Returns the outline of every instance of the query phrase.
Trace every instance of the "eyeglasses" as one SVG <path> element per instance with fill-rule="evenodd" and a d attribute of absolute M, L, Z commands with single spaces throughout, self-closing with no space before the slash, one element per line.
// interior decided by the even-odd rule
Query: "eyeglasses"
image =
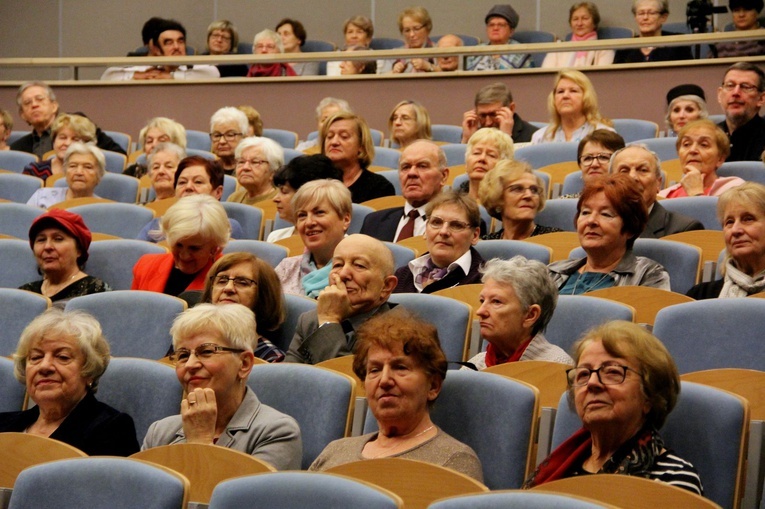
<path fill-rule="evenodd" d="M 241 353 L 246 350 L 241 349 L 226 347 L 212 343 L 204 343 L 195 348 L 193 352 L 197 359 L 204 360 L 209 360 L 215 355 L 221 353 Z M 169 360 L 176 365 L 182 365 L 187 363 L 193 351 L 185 348 L 179 348 L 169 355 Z"/>
<path fill-rule="evenodd" d="M 243 277 L 231 277 L 224 275 L 218 275 L 214 276 L 211 276 L 210 279 L 213 283 L 213 285 L 219 287 L 226 287 L 231 280 L 234 284 L 234 287 L 238 289 L 247 289 L 253 286 L 257 285 L 257 282 L 251 279 Z"/>
<path fill-rule="evenodd" d="M 235 141 L 238 137 L 243 136 L 241 132 L 228 131 L 230 132 L 223 133 L 215 132 L 210 135 L 211 140 L 215 142 L 219 142 L 224 137 L 226 141 Z"/>
<path fill-rule="evenodd" d="M 727 92 L 733 92 L 737 86 L 743 93 L 750 94 L 754 94 L 759 91 L 758 86 L 747 83 L 725 82 L 722 84 L 722 88 Z"/>
<path fill-rule="evenodd" d="M 646 11 L 637 11 L 635 14 L 636 17 L 650 17 L 648 18 L 658 17 L 663 12 L 652 10 L 648 10 Z"/>
<path fill-rule="evenodd" d="M 583 165 L 588 167 L 594 164 L 596 160 L 601 164 L 605 165 L 609 163 L 611 158 L 611 154 L 601 153 L 602 154 L 586 155 L 581 157 L 579 161 Z"/>
<path fill-rule="evenodd" d="M 459 221 L 447 221 L 442 218 L 435 216 L 433 216 L 428 219 L 427 224 L 428 227 L 433 230 L 441 230 L 445 224 L 451 233 L 457 233 L 462 232 L 471 227 L 470 223 Z"/>
<path fill-rule="evenodd" d="M 424 27 L 424 25 L 419 25 L 417 26 L 405 28 L 402 30 L 402 34 L 409 34 L 421 31 Z"/>
<path fill-rule="evenodd" d="M 642 377 L 641 373 L 625 365 L 611 364 L 606 364 L 597 369 L 592 369 L 584 367 L 578 367 L 572 368 L 566 371 L 568 383 L 569 387 L 580 387 L 585 386 L 589 383 L 592 373 L 596 373 L 601 384 L 606 385 L 618 385 L 624 382 L 627 371 L 631 371 Z"/>
<path fill-rule="evenodd" d="M 505 190 L 512 194 L 519 195 L 525 194 L 527 190 L 531 192 L 532 195 L 538 196 L 542 194 L 543 190 L 541 187 L 533 185 L 526 187 L 522 185 L 518 184 L 513 184 L 506 187 L 505 186 Z"/>
<path fill-rule="evenodd" d="M 249 163 L 250 166 L 259 166 L 264 164 L 268 164 L 268 160 L 248 159 L 237 159 L 236 162 L 236 166 L 244 166 L 244 165 Z"/>
<path fill-rule="evenodd" d="M 492 120 L 496 118 L 498 114 L 497 110 L 492 112 L 481 113 L 477 113 L 477 115 L 481 121 Z"/>
<path fill-rule="evenodd" d="M 227 34 L 213 32 L 210 36 L 211 39 L 218 39 L 226 41 L 231 41 L 231 36 Z"/>

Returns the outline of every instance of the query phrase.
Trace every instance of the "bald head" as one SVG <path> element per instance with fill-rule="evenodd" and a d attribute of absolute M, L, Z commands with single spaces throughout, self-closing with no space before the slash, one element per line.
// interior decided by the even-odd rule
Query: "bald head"
<path fill-rule="evenodd" d="M 397 280 L 394 275 L 395 265 L 392 253 L 382 242 L 372 237 L 361 234 L 353 234 L 343 239 L 335 249 L 331 268 L 330 282 L 336 276 L 340 278 L 345 286 L 351 305 L 353 315 L 368 312 L 378 307 L 385 302 L 396 285 Z"/>
<path fill-rule="evenodd" d="M 437 44 L 437 48 L 451 48 L 465 46 L 462 40 L 459 36 L 452 34 L 441 36 Z M 450 56 L 448 57 L 441 57 L 437 58 L 438 68 L 442 71 L 454 71 L 458 69 L 459 56 Z"/>

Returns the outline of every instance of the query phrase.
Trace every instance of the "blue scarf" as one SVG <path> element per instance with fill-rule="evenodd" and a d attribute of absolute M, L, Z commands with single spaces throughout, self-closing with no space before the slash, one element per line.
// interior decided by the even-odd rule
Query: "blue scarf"
<path fill-rule="evenodd" d="M 301 279 L 301 284 L 306 296 L 316 299 L 318 296 L 319 292 L 329 285 L 329 275 L 332 265 L 331 263 L 326 263 L 323 268 L 315 270 L 305 275 Z"/>

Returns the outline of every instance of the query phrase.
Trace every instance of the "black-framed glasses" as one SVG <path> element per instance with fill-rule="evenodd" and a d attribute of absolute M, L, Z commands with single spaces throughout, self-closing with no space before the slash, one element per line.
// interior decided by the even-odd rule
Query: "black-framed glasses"
<path fill-rule="evenodd" d="M 205 343 L 196 347 L 193 352 L 197 359 L 203 360 L 207 360 L 220 353 L 241 353 L 246 350 L 241 349 L 226 347 L 212 343 Z M 178 348 L 169 357 L 170 361 L 176 365 L 186 364 L 190 357 L 192 352 L 193 351 L 185 348 Z"/>
<path fill-rule="evenodd" d="M 459 221 L 447 221 L 442 218 L 435 216 L 433 216 L 428 219 L 427 224 L 428 227 L 434 230 L 441 230 L 445 224 L 448 230 L 453 233 L 457 233 L 462 232 L 471 227 L 470 223 Z"/>
<path fill-rule="evenodd" d="M 624 382 L 626 377 L 627 371 L 632 371 L 642 377 L 641 373 L 625 365 L 613 364 L 606 364 L 597 369 L 592 369 L 584 367 L 578 367 L 572 368 L 566 371 L 568 383 L 569 387 L 580 387 L 585 386 L 589 383 L 592 373 L 596 373 L 601 384 L 606 385 L 618 385 Z"/>
<path fill-rule="evenodd" d="M 611 158 L 611 154 L 600 153 L 602 154 L 586 155 L 580 157 L 580 163 L 585 166 L 590 166 L 594 164 L 596 160 L 601 164 L 605 165 L 609 163 Z"/>
<path fill-rule="evenodd" d="M 215 276 L 211 276 L 210 279 L 213 283 L 214 286 L 222 287 L 227 286 L 230 281 L 233 282 L 235 288 L 240 289 L 247 289 L 256 285 L 258 285 L 256 281 L 248 278 L 242 277 L 230 277 L 226 275 L 217 275 Z"/>
<path fill-rule="evenodd" d="M 243 136 L 241 132 L 228 131 L 230 132 L 223 133 L 215 132 L 210 134 L 211 141 L 217 142 L 221 140 L 221 138 L 225 138 L 225 140 L 230 142 L 235 141 L 238 137 Z"/>

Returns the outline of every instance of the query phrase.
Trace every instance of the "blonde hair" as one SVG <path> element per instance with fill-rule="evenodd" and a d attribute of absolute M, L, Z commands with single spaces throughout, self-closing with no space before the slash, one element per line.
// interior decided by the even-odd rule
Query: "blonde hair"
<path fill-rule="evenodd" d="M 537 184 L 543 191 L 539 196 L 539 205 L 537 213 L 544 209 L 546 199 L 544 180 L 534 173 L 532 168 L 527 162 L 507 159 L 497 162 L 494 168 L 485 175 L 480 184 L 478 193 L 480 202 L 492 217 L 502 220 L 504 206 L 504 189 L 513 182 L 528 174 L 533 176 Z"/>
<path fill-rule="evenodd" d="M 339 111 L 326 120 L 319 131 L 321 154 L 326 156 L 325 149 L 325 142 L 327 134 L 331 125 L 336 122 L 342 120 L 352 120 L 356 125 L 360 148 L 358 158 L 361 168 L 366 169 L 371 163 L 375 156 L 374 143 L 370 130 L 365 120 L 361 117 L 351 112 L 345 111 Z"/>
<path fill-rule="evenodd" d="M 414 119 L 416 126 L 416 132 L 413 140 L 422 139 L 430 140 L 432 138 L 431 129 L 431 123 L 429 114 L 426 108 L 419 102 L 412 100 L 403 100 L 394 107 L 389 116 L 388 123 L 388 129 L 394 142 L 401 146 L 401 141 L 393 137 L 392 133 L 393 129 L 393 118 L 399 108 L 406 106 L 412 106 L 414 113 Z"/>
<path fill-rule="evenodd" d="M 258 340 L 256 319 L 252 310 L 240 304 L 215 305 L 203 302 L 180 314 L 176 317 L 170 330 L 173 347 L 177 348 L 178 344 L 184 339 L 204 331 L 218 334 L 221 340 L 231 347 L 251 352 L 255 350 Z"/>
<path fill-rule="evenodd" d="M 154 117 L 143 127 L 139 133 L 139 143 L 142 148 L 145 146 L 146 138 L 149 129 L 155 128 L 161 131 L 169 137 L 171 142 L 185 149 L 187 145 L 186 129 L 183 125 L 169 118 L 163 117 Z"/>
<path fill-rule="evenodd" d="M 224 208 L 216 199 L 209 195 L 193 195 L 181 198 L 164 213 L 160 220 L 160 229 L 166 238 L 169 245 L 173 245 L 180 240 L 197 235 L 214 242 L 217 247 L 224 247 L 230 238 L 230 223 Z"/>
<path fill-rule="evenodd" d="M 495 128 L 483 128 L 478 130 L 472 135 L 468 141 L 466 149 L 466 156 L 470 154 L 474 146 L 480 143 L 490 143 L 494 145 L 499 154 L 499 159 L 512 159 L 514 156 L 514 144 L 512 138 L 507 134 Z"/>
<path fill-rule="evenodd" d="M 561 126 L 561 118 L 555 105 L 555 91 L 561 80 L 565 79 L 571 81 L 581 88 L 583 93 L 582 104 L 582 113 L 585 117 L 585 122 L 589 124 L 594 128 L 600 123 L 611 126 L 611 121 L 602 117 L 600 114 L 596 92 L 592 83 L 586 75 L 578 70 L 570 69 L 563 69 L 557 73 L 554 83 L 554 86 L 548 97 L 548 110 L 551 116 L 551 121 L 545 132 L 544 137 L 547 140 L 552 140 L 554 134 Z"/>
<path fill-rule="evenodd" d="M 341 217 L 352 214 L 352 205 L 351 194 L 347 187 L 340 180 L 332 179 L 319 179 L 308 182 L 301 186 L 291 199 L 291 207 L 295 216 L 298 211 L 307 209 L 326 200 L 337 214 Z"/>
<path fill-rule="evenodd" d="M 86 117 L 74 114 L 63 113 L 57 116 L 54 120 L 51 126 L 51 136 L 54 141 L 58 133 L 63 129 L 68 128 L 75 132 L 76 136 L 80 138 L 83 143 L 91 142 L 96 140 L 96 127 L 94 123 Z"/>

